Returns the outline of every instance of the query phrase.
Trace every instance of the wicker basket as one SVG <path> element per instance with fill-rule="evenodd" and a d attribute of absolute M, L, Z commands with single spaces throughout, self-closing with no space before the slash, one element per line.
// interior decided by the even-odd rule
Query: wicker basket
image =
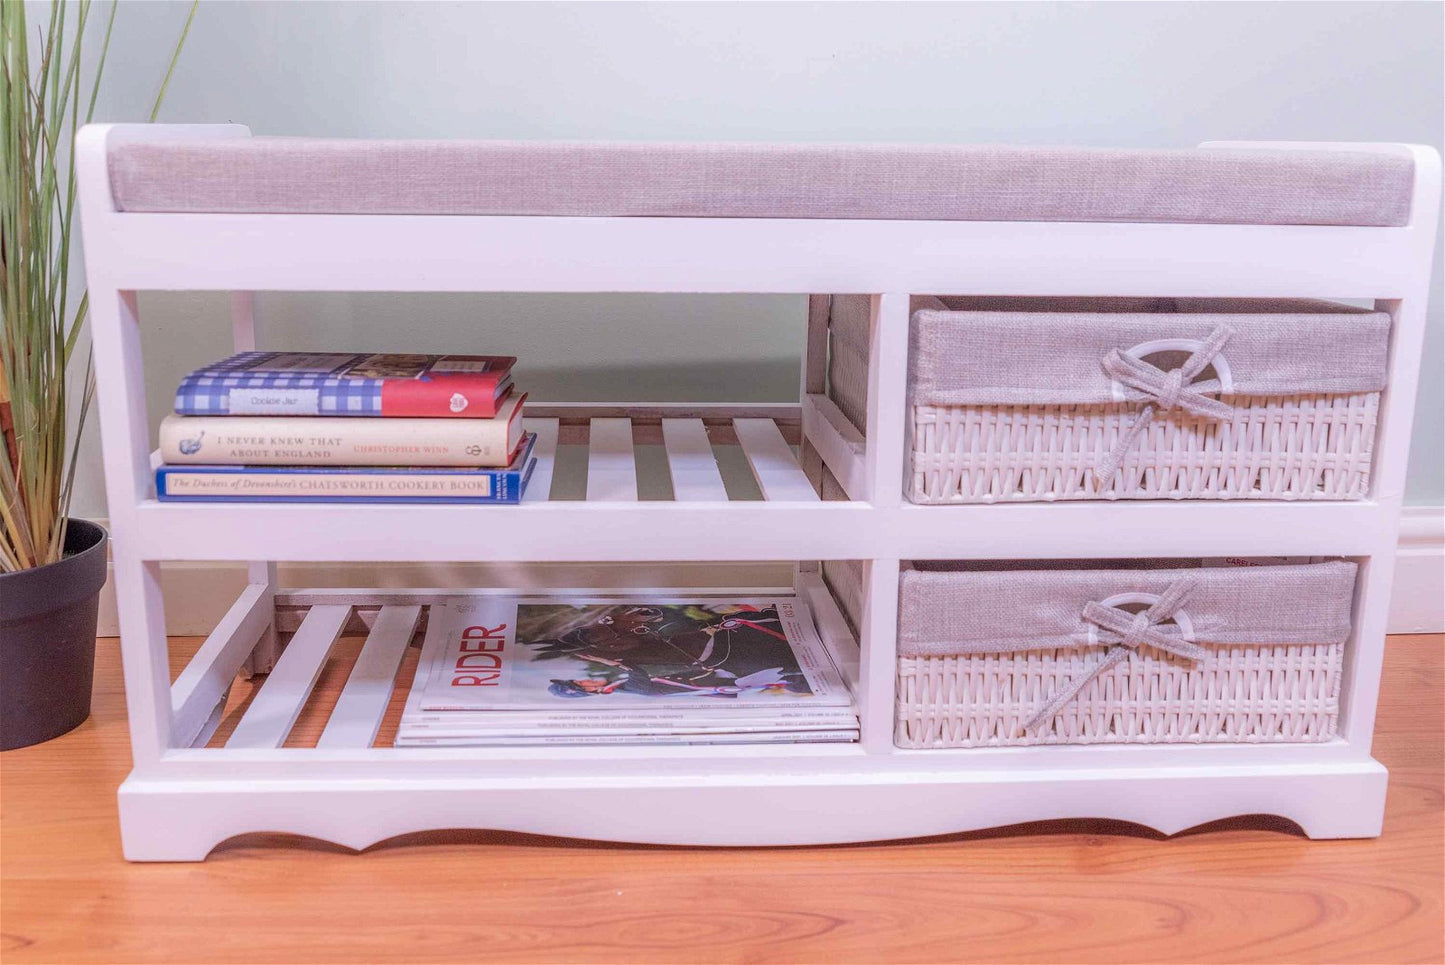
<path fill-rule="evenodd" d="M 1336 732 L 1344 644 L 1349 635 L 1356 564 L 1342 561 L 1261 566 L 1189 566 L 1177 561 L 1151 561 L 1098 570 L 1102 563 L 1018 564 L 1018 570 L 984 564 L 916 564 L 902 574 L 895 743 L 902 748 L 992 747 L 1047 744 L 1312 742 L 1329 740 Z"/>
<path fill-rule="evenodd" d="M 1323 302 L 1170 300 L 938 299 L 913 314 L 909 403 L 911 449 L 907 496 L 914 502 L 932 504 L 1027 500 L 1190 498 L 1215 499 L 1359 499 L 1368 493 L 1379 393 L 1385 383 L 1389 315 Z M 856 380 L 839 379 L 836 395 L 856 393 Z"/>

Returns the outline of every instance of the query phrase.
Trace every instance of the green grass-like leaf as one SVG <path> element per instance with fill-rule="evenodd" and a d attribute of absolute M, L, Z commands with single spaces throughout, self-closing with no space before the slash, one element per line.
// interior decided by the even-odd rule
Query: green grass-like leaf
<path fill-rule="evenodd" d="M 97 65 L 82 114 L 82 46 L 90 14 L 91 0 L 76 3 L 52 2 L 46 27 L 37 33 L 41 57 L 32 63 L 23 1 L 0 0 L 0 41 L 5 87 L 0 100 L 0 299 L 0 519 L 0 572 L 13 572 L 57 561 L 62 557 L 80 436 L 94 393 L 91 358 L 85 357 L 73 439 L 67 424 L 72 402 L 67 383 L 86 316 L 88 297 L 84 292 L 70 309 L 70 255 L 77 190 L 72 154 L 74 133 L 93 116 L 119 1 L 111 3 Z M 194 0 L 149 114 L 154 122 L 200 1 Z"/>

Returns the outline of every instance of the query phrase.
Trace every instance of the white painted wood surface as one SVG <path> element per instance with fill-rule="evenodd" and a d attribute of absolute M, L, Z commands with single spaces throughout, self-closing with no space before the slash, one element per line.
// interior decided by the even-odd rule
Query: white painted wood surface
<path fill-rule="evenodd" d="M 661 423 L 670 476 L 675 500 L 680 502 L 711 501 L 726 501 L 728 497 L 704 424 L 701 419 L 667 419 Z"/>
<path fill-rule="evenodd" d="M 809 394 L 803 399 L 802 416 L 805 434 L 851 500 L 864 500 L 868 498 L 868 485 L 866 459 L 866 443 L 864 437 L 830 398 L 821 394 Z"/>
<path fill-rule="evenodd" d="M 114 211 L 106 166 L 108 141 L 247 134 L 243 127 L 92 126 L 80 131 L 76 148 L 121 633 L 135 769 L 119 794 L 126 855 L 137 860 L 195 859 L 230 834 L 278 829 L 359 846 L 419 828 L 476 826 L 619 840 L 706 844 L 794 844 L 913 836 L 1072 816 L 1120 818 L 1169 832 L 1239 813 L 1280 813 L 1321 838 L 1378 834 L 1386 779 L 1369 750 L 1440 196 L 1440 159 L 1430 148 L 1408 147 L 1417 167 L 1411 222 L 1399 227 L 526 217 L 128 214 Z M 819 400 L 817 324 L 812 325 L 801 397 L 805 461 L 825 458 L 852 501 L 819 502 L 772 417 L 738 405 L 735 429 L 767 501 L 692 501 L 710 483 L 687 476 L 674 501 L 637 501 L 631 421 L 606 414 L 590 426 L 587 502 L 551 502 L 541 459 L 527 502 L 518 507 L 162 504 L 153 499 L 137 290 L 236 291 L 237 344 L 255 337 L 247 292 L 271 290 L 871 293 L 867 431 L 851 435 Z M 263 591 L 251 591 L 172 703 L 159 585 L 159 560 L 234 560 L 261 565 L 254 586 L 273 587 L 274 561 L 609 561 L 619 563 L 863 559 L 867 576 L 858 673 L 862 742 L 843 746 L 450 748 L 279 747 L 347 613 L 348 602 L 316 604 L 226 748 L 188 748 L 185 736 L 258 622 Z M 1395 319 L 1370 498 L 1353 503 L 1174 503 L 919 507 L 902 501 L 909 296 L 928 293 L 967 294 L 1369 298 Z M 1346 555 L 1362 562 L 1340 737 L 1321 745 L 900 751 L 890 743 L 899 562 L 913 558 L 1085 558 L 1103 556 Z M 701 454 L 693 426 L 669 452 L 672 469 Z M 803 595 L 821 592 L 802 572 Z"/>
<path fill-rule="evenodd" d="M 819 496 L 773 421 L 762 419 L 735 419 L 734 423 L 739 440 L 755 479 L 765 499 L 784 502 L 817 502 Z"/>
<path fill-rule="evenodd" d="M 171 686 L 172 736 L 175 746 L 190 746 L 206 741 L 218 721 L 217 713 L 245 661 L 274 623 L 274 596 L 272 586 L 264 584 L 249 584 L 208 637 Z"/>
<path fill-rule="evenodd" d="M 630 420 L 619 418 L 600 418 L 591 420 L 586 491 L 588 502 L 632 502 L 638 499 L 635 457 Z"/>
<path fill-rule="evenodd" d="M 340 635 L 351 612 L 351 605 L 319 605 L 311 608 L 301 627 L 295 634 L 226 742 L 227 748 L 277 748 L 281 746 L 310 694 L 331 647 Z"/>
<path fill-rule="evenodd" d="M 420 617 L 421 607 L 416 605 L 382 607 L 323 731 L 318 740 L 317 747 L 369 747 L 375 739 L 385 711 L 393 692 L 396 673 Z"/>

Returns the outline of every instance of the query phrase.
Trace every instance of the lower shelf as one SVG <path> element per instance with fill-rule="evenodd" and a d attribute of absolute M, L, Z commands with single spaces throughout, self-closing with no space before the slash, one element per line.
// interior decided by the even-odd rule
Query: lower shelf
<path fill-rule="evenodd" d="M 1116 819 L 1170 834 L 1238 815 L 1273 814 L 1291 820 L 1313 838 L 1377 836 L 1384 813 L 1386 771 L 1362 749 L 1340 739 L 1312 745 L 1155 745 L 1026 747 L 913 751 L 863 744 L 399 748 L 386 746 L 386 728 L 400 713 L 407 676 L 403 671 L 343 706 L 354 663 L 344 660 L 328 671 L 324 657 L 342 631 L 412 630 L 421 613 L 386 616 L 391 608 L 422 608 L 441 591 L 376 591 L 366 607 L 356 607 L 355 590 L 309 590 L 269 598 L 263 586 L 251 586 L 173 684 L 174 747 L 140 764 L 119 790 L 124 851 L 131 860 L 200 860 L 225 839 L 249 832 L 285 832 L 358 848 L 424 829 L 481 828 L 624 842 L 713 846 L 805 845 L 912 838 L 1065 818 Z M 246 698 L 229 690 L 245 658 L 263 638 L 273 616 L 313 658 L 277 670 Z M 853 645 L 846 621 L 816 573 L 803 573 L 797 587 L 816 613 L 820 634 L 845 655 Z M 310 703 L 315 682 L 330 672 L 340 697 Z M 403 661 L 417 659 L 402 639 Z"/>
<path fill-rule="evenodd" d="M 371 590 L 315 589 L 269 594 L 263 585 L 251 585 L 244 591 L 172 686 L 173 745 L 206 752 L 233 751 L 391 749 L 421 657 L 417 648 L 436 603 L 464 595 L 537 596 L 512 590 Z M 804 574 L 797 587 L 582 591 L 580 595 L 605 598 L 798 599 L 811 612 L 818 635 L 849 691 L 858 688 L 858 646 L 834 599 L 816 574 Z M 671 748 L 684 756 L 729 746 L 701 743 L 636 745 L 556 741 L 510 748 L 523 756 L 549 752 L 585 758 L 612 755 L 628 749 L 657 753 Z M 837 750 L 841 740 L 769 744 L 767 736 L 737 743 L 738 751 L 798 753 L 799 745 Z M 251 655 L 269 671 L 264 678 L 235 685 L 237 675 Z M 274 624 L 275 632 L 288 641 L 283 648 L 266 638 Z M 543 593 L 563 599 L 580 594 Z M 856 710 L 849 717 L 856 732 Z"/>

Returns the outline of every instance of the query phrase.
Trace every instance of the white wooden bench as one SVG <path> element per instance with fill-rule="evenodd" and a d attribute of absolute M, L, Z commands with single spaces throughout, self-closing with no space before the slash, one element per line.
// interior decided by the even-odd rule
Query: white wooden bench
<path fill-rule="evenodd" d="M 349 143 L 250 137 L 243 127 L 96 126 L 82 130 L 76 153 L 135 770 L 119 791 L 125 855 L 136 860 L 200 860 L 221 840 L 248 831 L 294 832 L 357 847 L 422 828 L 483 827 L 602 839 L 712 845 L 803 844 L 908 837 L 1067 817 L 1114 818 L 1172 832 L 1236 814 L 1282 814 L 1316 838 L 1378 834 L 1387 778 L 1370 749 L 1440 190 L 1439 158 L 1429 148 L 1381 145 L 1214 145 L 1180 153 L 934 148 Z M 409 291 L 858 293 L 866 296 L 867 403 L 856 425 L 826 394 L 828 301 L 813 298 L 800 396 L 795 405 L 533 406 L 541 462 L 525 504 L 516 507 L 192 504 L 158 503 L 153 492 L 137 291 L 232 291 L 236 349 L 256 347 L 252 291 Z M 1393 329 L 1370 494 L 1360 501 L 913 505 L 903 498 L 910 296 L 923 295 L 1366 298 L 1391 315 Z M 911 751 L 894 747 L 894 680 L 900 562 L 915 559 L 1030 559 L 1098 556 L 1104 532 L 1109 557 L 1336 556 L 1362 564 L 1337 737 L 1324 743 L 1281 745 L 1030 747 Z M 862 739 L 849 745 L 405 749 L 372 745 L 402 650 L 436 593 L 289 590 L 276 585 L 276 561 L 335 561 L 797 561 L 795 591 L 809 601 L 857 687 Z M 250 560 L 252 583 L 174 685 L 169 678 L 158 566 L 167 560 Z M 282 748 L 333 641 L 360 617 L 371 635 L 318 747 Z M 226 747 L 207 747 L 228 688 L 243 664 L 280 632 L 290 640 Z M 591 457 L 585 500 L 550 500 L 557 444 L 587 443 Z M 633 442 L 665 446 L 674 499 L 637 500 Z M 816 561 L 861 560 L 857 635 L 822 579 Z M 763 499 L 730 499 L 709 446 L 741 445 Z"/>

